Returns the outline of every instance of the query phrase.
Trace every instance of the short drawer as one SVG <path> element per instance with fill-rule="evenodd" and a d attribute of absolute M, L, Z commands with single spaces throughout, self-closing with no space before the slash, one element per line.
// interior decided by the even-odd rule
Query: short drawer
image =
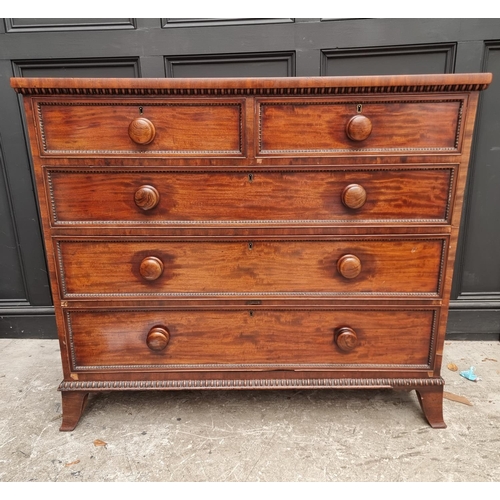
<path fill-rule="evenodd" d="M 380 152 L 400 154 L 409 151 L 458 152 L 461 148 L 461 117 L 464 99 L 456 98 L 416 99 L 412 97 L 396 99 L 380 99 L 354 98 L 349 101 L 342 99 L 298 99 L 294 100 L 262 99 L 258 101 L 258 141 L 257 154 L 269 156 L 352 153 L 353 152 Z"/>
<path fill-rule="evenodd" d="M 437 297 L 441 295 L 443 267 L 447 245 L 447 237 L 411 238 L 398 237 L 305 239 L 301 238 L 274 240 L 225 240 L 191 239 L 134 241 L 130 240 L 86 239 L 74 240 L 56 239 L 62 298 L 78 297 L 152 296 L 163 297 L 190 296 L 195 297 L 274 296 L 412 296 Z"/>
<path fill-rule="evenodd" d="M 65 312 L 74 370 L 199 370 L 294 369 L 315 368 L 319 369 L 401 367 L 426 369 L 430 366 L 437 319 L 436 310 L 267 310 L 263 309 L 227 310 L 194 310 L 116 311 L 74 310 Z"/>
<path fill-rule="evenodd" d="M 102 100 L 54 99 L 34 99 L 38 127 L 39 149 L 42 156 L 60 155 L 69 156 L 133 155 L 146 156 L 150 155 L 193 156 L 218 155 L 242 156 L 244 139 L 243 101 L 235 99 L 203 100 L 175 100 L 137 101 L 114 99 Z"/>
<path fill-rule="evenodd" d="M 107 225 L 111 224 L 162 225 L 184 224 L 215 225 L 251 223 L 280 224 L 314 223 L 329 224 L 347 223 L 364 224 L 374 222 L 416 224 L 449 222 L 455 165 L 409 167 L 396 166 L 373 169 L 346 167 L 335 169 L 316 170 L 295 168 L 284 171 L 265 171 L 261 170 L 231 171 L 214 169 L 206 171 L 191 170 L 183 171 L 150 169 L 82 168 L 46 168 L 45 173 L 51 210 L 51 225 Z"/>

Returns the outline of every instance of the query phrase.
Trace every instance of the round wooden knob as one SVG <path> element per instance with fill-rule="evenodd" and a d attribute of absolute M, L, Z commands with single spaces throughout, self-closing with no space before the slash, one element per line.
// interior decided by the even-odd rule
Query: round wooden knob
<path fill-rule="evenodd" d="M 129 135 L 132 140 L 136 143 L 140 145 L 146 145 L 152 142 L 155 136 L 155 127 L 151 121 L 143 117 L 140 117 L 133 120 L 130 124 L 128 130 Z"/>
<path fill-rule="evenodd" d="M 134 199 L 136 205 L 140 208 L 146 211 L 155 208 L 158 204 L 160 200 L 160 196 L 158 190 L 152 186 L 148 185 L 143 185 L 135 192 Z"/>
<path fill-rule="evenodd" d="M 356 347 L 358 343 L 357 335 L 355 331 L 349 327 L 342 327 L 337 329 L 335 333 L 335 343 L 341 350 L 346 351 L 350 351 Z"/>
<path fill-rule="evenodd" d="M 341 197 L 342 203 L 348 208 L 355 209 L 359 209 L 365 204 L 367 195 L 365 189 L 361 185 L 355 184 L 351 184 L 344 188 Z"/>
<path fill-rule="evenodd" d="M 348 122 L 346 126 L 346 133 L 348 137 L 352 140 L 357 141 L 361 141 L 366 139 L 371 134 L 372 128 L 372 124 L 370 120 L 365 116 L 360 114 L 351 118 Z"/>
<path fill-rule="evenodd" d="M 153 281 L 159 278 L 163 272 L 164 268 L 163 262 L 158 258 L 153 256 L 149 256 L 142 260 L 140 267 L 140 272 L 141 276 L 147 280 Z"/>
<path fill-rule="evenodd" d="M 346 254 L 340 258 L 337 262 L 337 269 L 340 274 L 344 277 L 350 279 L 357 277 L 361 271 L 361 262 L 359 258 L 354 255 L 350 254 Z"/>
<path fill-rule="evenodd" d="M 158 326 L 152 328 L 148 333 L 146 340 L 146 343 L 149 348 L 154 351 L 160 351 L 164 349 L 167 345 L 170 339 L 170 335 L 167 329 L 163 327 Z"/>

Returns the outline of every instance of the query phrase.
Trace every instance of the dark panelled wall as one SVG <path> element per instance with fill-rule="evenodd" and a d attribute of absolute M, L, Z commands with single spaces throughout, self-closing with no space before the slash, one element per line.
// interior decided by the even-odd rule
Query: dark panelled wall
<path fill-rule="evenodd" d="M 19 99 L 9 85 L 10 76 L 141 77 L 177 78 L 184 77 L 361 75 L 472 72 L 489 71 L 494 74 L 493 84 L 482 94 L 464 214 L 462 237 L 456 266 L 447 338 L 498 339 L 500 326 L 500 184 L 500 20 L 494 19 L 127 19 L 63 19 L 14 18 L 0 20 L 0 287 L 0 338 L 56 338 L 56 332 L 29 157 Z"/>

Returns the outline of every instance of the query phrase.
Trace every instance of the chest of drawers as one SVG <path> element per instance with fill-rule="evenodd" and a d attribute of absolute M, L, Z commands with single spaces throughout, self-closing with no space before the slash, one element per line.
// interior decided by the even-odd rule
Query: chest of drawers
<path fill-rule="evenodd" d="M 62 431 L 76 428 L 88 394 L 97 391 L 213 389 L 384 388 L 415 390 L 430 426 L 445 427 L 442 411 L 443 380 L 440 371 L 457 239 L 479 91 L 489 86 L 490 74 L 330 78 L 246 79 L 12 79 L 12 86 L 23 96 L 60 341 L 64 378 L 60 386 L 63 405 Z"/>

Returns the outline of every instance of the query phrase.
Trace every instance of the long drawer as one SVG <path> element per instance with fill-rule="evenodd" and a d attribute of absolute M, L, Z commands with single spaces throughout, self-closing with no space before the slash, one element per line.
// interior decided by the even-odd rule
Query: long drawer
<path fill-rule="evenodd" d="M 265 223 L 269 224 L 298 223 L 364 224 L 376 222 L 417 224 L 432 223 L 445 223 L 449 221 L 456 165 L 443 165 L 408 167 L 397 166 L 373 169 L 349 167 L 319 170 L 299 167 L 282 171 L 231 171 L 212 168 L 205 170 L 189 170 L 134 168 L 45 168 L 45 177 L 50 201 L 52 225 L 77 225 L 136 224 L 145 225 L 192 224 Z"/>
<path fill-rule="evenodd" d="M 349 366 L 365 368 L 388 367 L 428 368 L 430 361 L 436 328 L 437 310 L 348 310 L 196 310 L 184 311 L 143 311 L 139 310 L 123 311 L 73 310 L 65 313 L 70 343 L 73 370 L 132 370 L 137 369 L 162 370 L 266 369 L 345 368 Z"/>
<path fill-rule="evenodd" d="M 444 236 L 424 238 L 408 237 L 339 238 L 307 239 L 303 238 L 262 240 L 220 239 L 135 240 L 83 239 L 56 239 L 62 297 L 165 296 L 253 296 L 257 295 L 364 296 L 420 296 L 436 298 L 441 295 L 443 269 L 448 238 Z"/>

